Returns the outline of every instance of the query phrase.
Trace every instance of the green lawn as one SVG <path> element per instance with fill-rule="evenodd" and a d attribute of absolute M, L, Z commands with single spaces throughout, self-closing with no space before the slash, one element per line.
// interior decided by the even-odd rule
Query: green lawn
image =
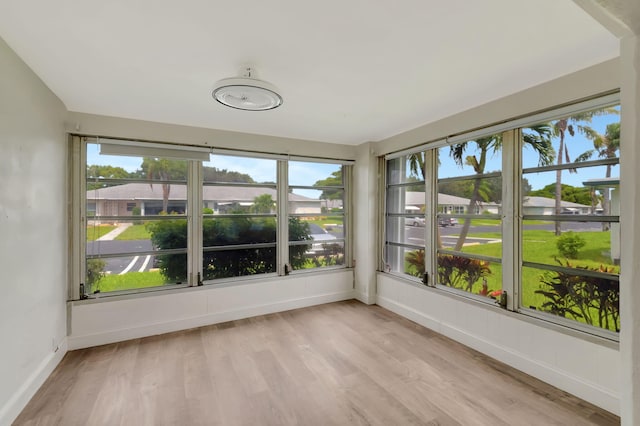
<path fill-rule="evenodd" d="M 165 284 L 165 277 L 157 270 L 153 271 L 145 272 L 131 272 L 121 275 L 115 275 L 109 274 L 100 279 L 98 283 L 90 290 L 94 291 L 98 289 L 102 292 L 109 292 L 123 290 L 135 289 L 161 286 Z"/>
<path fill-rule="evenodd" d="M 322 227 L 324 227 L 329 224 L 342 225 L 343 223 L 343 218 L 342 216 L 336 217 L 327 217 L 323 216 L 318 218 L 314 220 L 309 220 L 306 222 L 318 225 Z"/>
<path fill-rule="evenodd" d="M 134 224 L 129 227 L 123 232 L 114 239 L 119 240 L 147 240 L 151 238 L 150 234 L 147 230 L 145 224 Z"/>
<path fill-rule="evenodd" d="M 94 241 L 116 228 L 116 226 L 112 225 L 88 225 L 86 231 L 86 241 Z"/>

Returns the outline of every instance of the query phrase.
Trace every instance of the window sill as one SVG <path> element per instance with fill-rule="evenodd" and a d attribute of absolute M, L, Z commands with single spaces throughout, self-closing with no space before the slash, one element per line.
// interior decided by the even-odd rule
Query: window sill
<path fill-rule="evenodd" d="M 84 305 L 107 302 L 160 296 L 198 291 L 204 291 L 212 289 L 254 284 L 258 283 L 279 281 L 298 278 L 309 275 L 328 275 L 342 272 L 353 271 L 353 268 L 337 267 L 333 268 L 320 268 L 301 273 L 291 274 L 287 276 L 281 276 L 274 274 L 269 274 L 230 278 L 210 281 L 201 286 L 186 286 L 182 285 L 178 286 L 157 287 L 149 289 L 141 289 L 126 291 L 107 293 L 99 293 L 99 296 L 93 295 L 90 298 L 81 300 L 70 300 L 67 302 L 74 306 Z"/>

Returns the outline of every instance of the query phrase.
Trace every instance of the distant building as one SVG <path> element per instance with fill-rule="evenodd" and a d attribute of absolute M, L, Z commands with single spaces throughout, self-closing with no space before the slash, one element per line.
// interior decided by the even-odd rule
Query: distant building
<path fill-rule="evenodd" d="M 555 199 L 551 198 L 535 196 L 525 196 L 523 203 L 523 215 L 552 215 L 556 214 L 555 207 Z M 592 206 L 565 201 L 561 201 L 561 214 L 592 214 Z M 600 207 L 598 205 L 595 210 Z"/>
<path fill-rule="evenodd" d="M 87 191 L 87 216 L 132 216 L 135 208 L 139 208 L 140 215 L 157 215 L 162 211 L 163 197 L 162 185 L 158 183 L 149 184 L 145 183 L 131 183 Z M 272 196 L 273 200 L 277 202 L 277 195 L 276 190 L 271 188 L 232 186 L 203 186 L 203 207 L 212 209 L 216 213 L 227 213 L 240 210 L 249 210 L 257 196 L 268 194 Z M 321 214 L 321 200 L 314 199 L 295 194 L 289 193 L 290 212 L 296 214 Z M 172 184 L 170 188 L 168 203 L 168 212 L 185 213 L 187 205 L 186 185 Z"/>
<path fill-rule="evenodd" d="M 555 214 L 555 199 L 535 196 L 526 196 L 523 202 L 523 214 L 528 215 L 551 215 Z M 447 194 L 438 193 L 438 212 L 448 214 L 468 214 L 470 199 Z M 425 203 L 425 196 L 423 192 L 409 191 L 405 193 L 405 210 L 407 213 L 420 211 L 424 211 Z M 565 201 L 561 201 L 561 214 L 591 214 L 592 210 L 592 206 Z M 485 213 L 498 214 L 501 212 L 501 205 L 493 202 L 479 202 L 475 212 L 470 212 L 473 214 L 481 214 Z M 595 207 L 595 212 L 602 211 L 599 205 Z"/>

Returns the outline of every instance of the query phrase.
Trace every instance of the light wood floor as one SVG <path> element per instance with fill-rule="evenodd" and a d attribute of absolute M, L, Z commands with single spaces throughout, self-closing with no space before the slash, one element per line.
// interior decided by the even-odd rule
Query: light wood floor
<path fill-rule="evenodd" d="M 350 301 L 319 306 L 98 347 L 70 352 L 16 420 L 17 425 L 71 425 L 339 425 L 357 424 L 368 425 L 610 425 L 619 424 L 619 418 L 381 308 Z"/>

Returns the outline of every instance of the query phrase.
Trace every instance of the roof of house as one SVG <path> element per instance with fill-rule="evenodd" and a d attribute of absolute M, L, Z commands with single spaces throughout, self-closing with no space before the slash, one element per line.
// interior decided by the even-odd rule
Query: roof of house
<path fill-rule="evenodd" d="M 469 205 L 470 199 L 447 194 L 439 193 L 438 196 L 438 205 Z M 424 205 L 425 201 L 425 196 L 424 192 L 407 191 L 405 195 L 405 205 Z M 491 202 L 483 202 L 480 204 L 487 206 L 494 205 L 498 205 Z"/>
<path fill-rule="evenodd" d="M 144 183 L 130 183 L 126 184 L 91 190 L 86 191 L 88 200 L 163 200 L 162 184 L 158 183 L 150 184 Z M 239 186 L 203 186 L 203 199 L 206 201 L 252 201 L 258 196 L 265 194 L 270 194 L 275 201 L 277 198 L 277 192 L 274 188 Z M 170 187 L 169 200 L 186 200 L 186 185 L 172 184 Z M 288 196 L 289 201 L 305 202 L 318 202 L 318 200 L 293 193 L 289 193 Z"/>
<path fill-rule="evenodd" d="M 536 196 L 526 196 L 524 198 L 523 207 L 555 207 L 555 199 L 551 198 Z M 591 206 L 582 204 L 565 201 L 561 201 L 561 207 L 566 208 L 591 208 Z"/>

